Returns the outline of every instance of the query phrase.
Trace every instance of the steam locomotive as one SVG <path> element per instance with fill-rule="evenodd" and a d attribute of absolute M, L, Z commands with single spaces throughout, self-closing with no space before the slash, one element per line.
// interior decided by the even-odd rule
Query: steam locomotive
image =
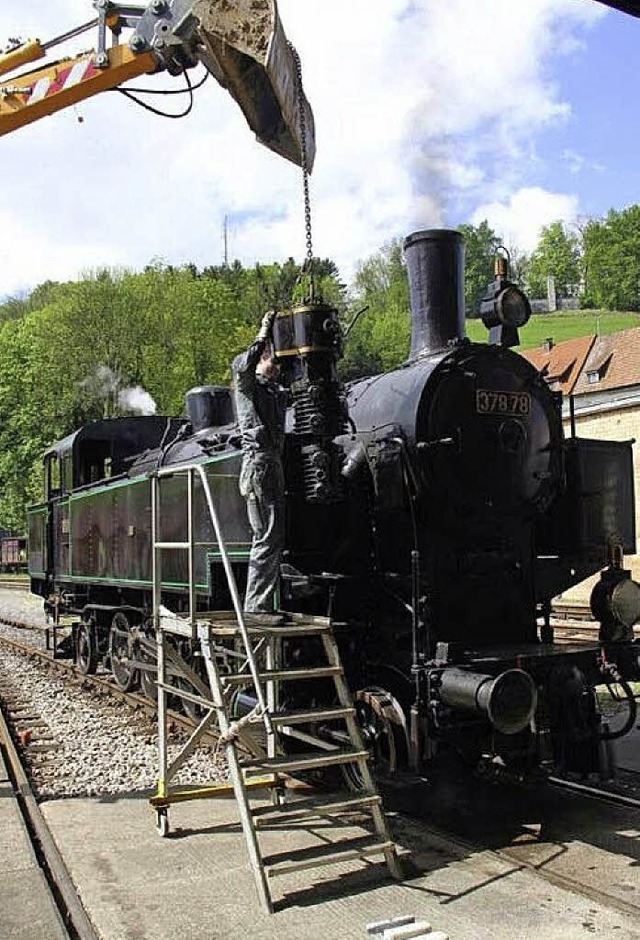
<path fill-rule="evenodd" d="M 287 485 L 286 538 L 279 589 L 279 609 L 330 616 L 366 738 L 380 767 L 390 772 L 408 765 L 416 771 L 445 752 L 523 775 L 547 766 L 585 774 L 600 769 L 609 741 L 632 728 L 637 707 L 629 682 L 640 674 L 632 626 L 640 615 L 640 589 L 623 566 L 623 554 L 635 551 L 634 495 L 631 444 L 564 436 L 560 400 L 534 368 L 511 349 L 531 311 L 525 296 L 510 280 L 502 258 L 481 308 L 489 342 L 473 343 L 464 337 L 464 266 L 462 237 L 455 231 L 431 230 L 413 233 L 404 241 L 413 317 L 410 356 L 398 369 L 342 386 L 336 373 L 343 340 L 336 310 L 315 299 L 276 316 L 273 342 L 290 396 L 284 459 Z M 29 511 L 29 567 L 32 587 L 54 619 L 73 618 L 74 654 L 82 671 L 92 671 L 102 659 L 124 689 L 139 681 L 152 694 L 150 481 L 159 468 L 203 465 L 239 586 L 245 580 L 250 541 L 245 505 L 237 486 L 241 458 L 230 389 L 204 386 L 186 394 L 188 418 L 138 417 L 96 421 L 52 446 L 45 455 L 45 501 Z M 598 643 L 567 646 L 555 643 L 550 618 L 552 597 L 600 570 L 591 605 L 601 625 Z M 229 591 L 202 491 L 196 485 L 194 583 L 197 606 L 204 610 L 230 608 Z M 186 481 L 178 474 L 163 481 L 161 535 L 166 544 L 186 540 Z M 162 602 L 175 611 L 188 607 L 188 558 L 168 551 L 162 572 Z M 596 691 L 612 685 L 626 702 L 626 718 L 613 729 L 601 716 Z M 298 663 L 309 659 L 308 639 L 286 643 L 285 656 Z M 313 732 L 332 741 L 331 722 Z M 197 649 L 181 651 L 197 662 Z"/>

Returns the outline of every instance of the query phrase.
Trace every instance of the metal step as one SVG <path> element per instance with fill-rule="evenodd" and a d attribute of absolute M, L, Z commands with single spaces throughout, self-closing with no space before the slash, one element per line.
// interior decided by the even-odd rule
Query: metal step
<path fill-rule="evenodd" d="M 312 818 L 345 814 L 353 814 L 366 812 L 375 806 L 381 805 L 381 797 L 375 793 L 367 796 L 355 797 L 350 797 L 340 800 L 325 801 L 316 799 L 307 799 L 295 800 L 280 806 L 270 805 L 252 809 L 252 814 L 256 828 L 262 828 L 278 824 L 285 826 Z"/>
<path fill-rule="evenodd" d="M 216 783 L 206 786 L 194 786 L 180 790 L 176 789 L 165 795 L 155 795 L 149 798 L 149 803 L 155 807 L 162 807 L 169 806 L 174 803 L 186 802 L 198 799 L 215 799 L 233 796 L 235 792 L 232 783 Z M 273 788 L 277 782 L 274 773 L 261 776 L 256 776 L 244 781 L 245 790 L 267 790 Z"/>
<path fill-rule="evenodd" d="M 325 767 L 344 764 L 368 759 L 370 753 L 365 749 L 360 750 L 354 749 L 338 749 L 334 751 L 322 753 L 315 752 L 289 756 L 263 759 L 249 758 L 240 762 L 240 766 L 244 770 L 253 769 L 277 773 L 285 773 L 308 770 Z"/>
<path fill-rule="evenodd" d="M 272 724 L 276 726 L 302 724 L 300 723 L 316 722 L 344 718 L 355 715 L 355 708 L 351 707 L 336 707 L 334 708 L 323 708 L 272 713 L 271 718 Z"/>
<path fill-rule="evenodd" d="M 265 856 L 263 862 L 266 873 L 269 877 L 274 877 L 300 870 L 324 866 L 370 856 L 394 851 L 395 847 L 392 841 L 380 841 L 380 836 L 376 835 L 363 838 L 353 839 L 331 844 L 327 844 Z"/>
<path fill-rule="evenodd" d="M 258 677 L 260 681 L 287 681 L 312 679 L 340 676 L 344 673 L 341 667 L 323 666 L 325 667 L 313 667 L 277 670 L 266 670 L 259 673 Z M 252 676 L 248 673 L 225 675 L 220 677 L 223 686 L 238 685 L 245 685 L 252 682 Z"/>

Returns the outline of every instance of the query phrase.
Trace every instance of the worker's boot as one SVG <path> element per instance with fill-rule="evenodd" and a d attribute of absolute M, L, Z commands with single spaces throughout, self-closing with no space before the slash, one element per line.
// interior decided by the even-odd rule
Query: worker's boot
<path fill-rule="evenodd" d="M 285 622 L 285 617 L 281 614 L 262 612 L 247 612 L 242 613 L 246 625 L 250 627 L 271 627 L 280 625 Z"/>

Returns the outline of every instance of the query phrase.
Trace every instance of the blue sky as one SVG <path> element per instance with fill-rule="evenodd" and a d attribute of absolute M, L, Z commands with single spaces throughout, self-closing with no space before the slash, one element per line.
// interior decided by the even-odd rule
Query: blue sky
<path fill-rule="evenodd" d="M 637 142 L 640 125 L 640 21 L 611 10 L 593 0 L 322 0 L 278 0 L 285 31 L 300 52 L 306 90 L 316 117 L 318 153 L 312 180 L 315 253 L 335 259 L 347 281 L 361 262 L 391 239 L 418 229 L 488 219 L 507 245 L 530 251 L 542 226 L 560 217 L 568 222 L 640 201 Z M 105 94 L 0 139 L 0 296 L 19 292 L 47 278 L 66 279 L 103 265 L 140 269 L 152 259 L 203 266 L 222 261 L 224 216 L 228 217 L 230 254 L 246 264 L 304 256 L 304 227 L 299 170 L 255 143 L 235 103 L 212 81 L 197 96 L 195 111 L 184 121 L 164 121 L 141 112 L 116 94 Z M 50 38 L 93 16 L 90 0 L 24 0 L 0 7 L 0 47 L 9 36 Z M 176 80 L 160 75 L 151 81 L 174 88 Z M 73 46 L 71 52 L 92 45 L 93 38 Z"/>
<path fill-rule="evenodd" d="M 640 148 L 640 101 L 637 63 L 640 57 L 640 20 L 611 10 L 588 36 L 587 47 L 568 59 L 564 66 L 558 69 L 558 80 L 562 96 L 572 103 L 572 114 L 566 124 L 547 134 L 540 140 L 540 153 L 551 155 L 567 150 L 580 156 L 585 161 L 579 172 L 571 158 L 558 164 L 549 159 L 541 184 L 569 189 L 577 185 L 580 198 L 581 211 L 587 214 L 600 214 L 610 207 L 618 207 L 640 200 L 640 172 L 638 160 Z"/>

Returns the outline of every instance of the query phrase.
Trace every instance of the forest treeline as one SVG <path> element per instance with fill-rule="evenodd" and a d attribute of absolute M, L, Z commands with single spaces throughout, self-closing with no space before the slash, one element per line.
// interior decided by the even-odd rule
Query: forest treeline
<path fill-rule="evenodd" d="M 87 273 L 75 282 L 44 282 L 25 296 L 10 298 L 0 305 L 0 528 L 24 531 L 24 505 L 41 498 L 41 453 L 53 442 L 89 420 L 133 412 L 141 401 L 153 400 L 159 414 L 182 414 L 185 391 L 199 384 L 228 384 L 233 357 L 251 341 L 265 309 L 287 307 L 303 289 L 300 267 L 292 260 L 247 268 L 238 263 L 199 270 L 191 264 L 176 268 L 157 261 L 140 272 L 106 269 Z M 512 277 L 535 296 L 544 295 L 547 275 L 553 273 L 559 294 L 578 293 L 584 305 L 616 310 L 640 310 L 640 206 L 635 205 L 570 229 L 559 221 L 543 229 L 536 250 L 528 257 L 511 246 Z M 409 341 L 409 292 L 400 238 L 360 264 L 349 292 L 331 259 L 315 259 L 314 270 L 320 295 L 338 308 L 348 334 L 341 370 L 344 380 L 393 368 L 407 356 Z M 460 225 L 466 248 L 465 298 L 468 316 L 476 316 L 479 300 L 492 276 L 493 257 L 502 240 L 485 221 L 476 226 Z"/>

